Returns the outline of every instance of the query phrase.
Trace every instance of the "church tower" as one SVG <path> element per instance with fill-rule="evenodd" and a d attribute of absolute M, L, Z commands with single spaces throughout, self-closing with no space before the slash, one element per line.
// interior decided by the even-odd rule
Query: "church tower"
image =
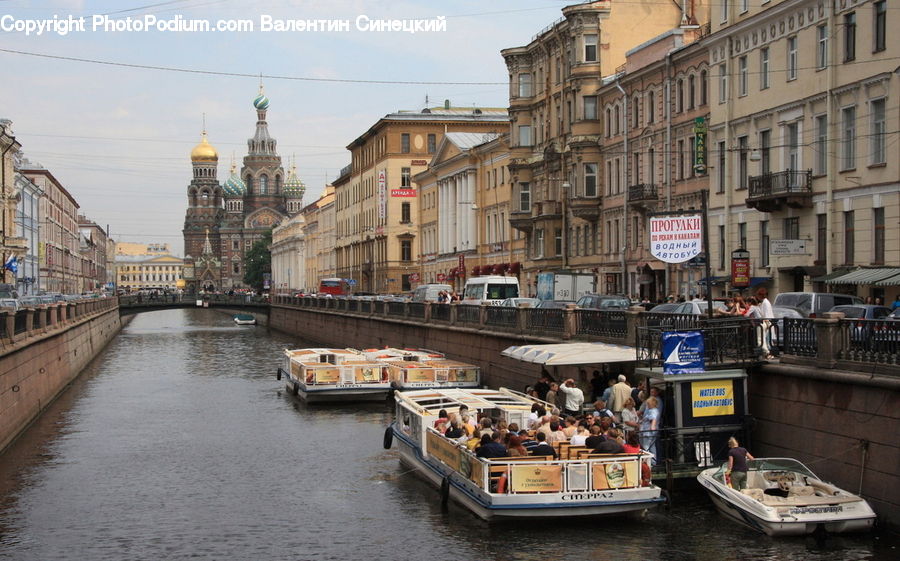
<path fill-rule="evenodd" d="M 200 142 L 191 152 L 191 157 L 193 176 L 188 188 L 188 204 L 183 232 L 184 243 L 185 264 L 189 269 L 200 256 L 206 242 L 211 245 L 213 255 L 218 258 L 220 253 L 219 224 L 223 216 L 223 191 L 217 180 L 218 152 L 209 142 L 204 128 Z M 214 285 L 218 288 L 218 278 Z M 190 281 L 188 273 L 185 280 Z"/>

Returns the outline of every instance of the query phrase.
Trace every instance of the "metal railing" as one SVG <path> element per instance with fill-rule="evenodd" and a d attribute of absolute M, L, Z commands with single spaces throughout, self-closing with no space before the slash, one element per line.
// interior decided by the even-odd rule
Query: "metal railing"
<path fill-rule="evenodd" d="M 749 190 L 748 195 L 751 199 L 782 195 L 812 193 L 811 179 L 813 170 L 794 170 L 788 169 L 780 172 L 772 172 L 756 176 L 749 177 Z"/>
<path fill-rule="evenodd" d="M 623 310 L 595 310 L 579 309 L 575 311 L 577 324 L 575 332 L 579 335 L 595 336 L 625 339 L 627 334 L 627 323 L 626 312 Z"/>
<path fill-rule="evenodd" d="M 480 315 L 481 307 L 474 305 L 458 305 L 456 309 L 457 311 L 457 320 L 459 323 L 478 324 L 480 323 Z"/>
<path fill-rule="evenodd" d="M 775 340 L 779 344 L 781 353 L 798 356 L 815 357 L 818 351 L 816 331 L 813 320 L 796 318 L 783 318 L 777 321 L 780 328 L 778 334 L 780 337 Z"/>
<path fill-rule="evenodd" d="M 561 309 L 541 308 L 526 309 L 527 319 L 526 328 L 529 332 L 536 333 L 548 332 L 557 334 L 565 332 L 565 310 Z"/>
<path fill-rule="evenodd" d="M 425 318 L 425 304 L 421 302 L 411 302 L 407 304 L 408 308 L 408 315 L 410 318 L 423 319 Z"/>
<path fill-rule="evenodd" d="M 890 364 L 900 364 L 900 321 L 892 320 L 871 320 L 845 319 L 839 322 L 841 348 L 837 358 L 856 362 Z"/>
<path fill-rule="evenodd" d="M 628 202 L 647 201 L 654 201 L 658 199 L 658 186 L 654 184 L 645 183 L 628 186 L 627 198 Z"/>
<path fill-rule="evenodd" d="M 485 325 L 493 327 L 504 328 L 518 328 L 518 312 L 516 308 L 494 306 L 486 307 L 485 314 Z"/>
<path fill-rule="evenodd" d="M 637 328 L 637 359 L 651 366 L 662 366 L 665 359 L 663 345 L 663 333 L 697 331 L 702 334 L 704 343 L 704 359 L 707 366 L 713 365 L 721 367 L 750 365 L 759 362 L 762 355 L 761 347 L 762 327 L 759 321 L 740 318 L 707 319 L 699 317 L 697 326 L 685 329 L 657 326 L 645 326 Z"/>
<path fill-rule="evenodd" d="M 431 304 L 431 320 L 444 321 L 449 322 L 451 319 L 451 304 Z"/>

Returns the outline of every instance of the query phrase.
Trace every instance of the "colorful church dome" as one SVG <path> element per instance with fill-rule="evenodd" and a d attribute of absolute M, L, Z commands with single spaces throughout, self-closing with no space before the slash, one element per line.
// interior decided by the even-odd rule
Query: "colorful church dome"
<path fill-rule="evenodd" d="M 289 198 L 302 198 L 305 192 L 305 184 L 296 176 L 296 166 L 292 164 L 291 169 L 285 182 L 282 190 L 284 195 Z"/>
<path fill-rule="evenodd" d="M 215 148 L 208 142 L 206 132 L 203 130 L 201 141 L 198 145 L 195 146 L 191 152 L 191 160 L 194 162 L 205 162 L 203 161 L 216 162 L 218 159 L 218 154 Z"/>
<path fill-rule="evenodd" d="M 246 195 L 247 189 L 245 182 L 239 176 L 234 160 L 232 160 L 230 177 L 223 183 L 224 196 L 228 198 L 242 197 Z"/>
<path fill-rule="evenodd" d="M 254 107 L 258 110 L 266 110 L 270 104 L 269 99 L 264 95 L 262 85 L 260 85 L 260 89 L 258 94 L 256 98 L 254 98 L 253 103 Z"/>

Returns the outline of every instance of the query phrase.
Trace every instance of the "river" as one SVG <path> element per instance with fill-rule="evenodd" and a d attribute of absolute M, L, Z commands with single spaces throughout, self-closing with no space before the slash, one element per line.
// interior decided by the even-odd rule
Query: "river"
<path fill-rule="evenodd" d="M 188 309 L 139 314 L 34 425 L 0 457 L 0 560 L 158 560 L 162 559 L 269 560 L 440 560 L 723 559 L 774 560 L 897 559 L 897 541 L 874 535 L 831 538 L 820 544 L 811 538 L 773 539 L 750 532 L 719 517 L 705 496 L 696 489 L 676 493 L 671 510 L 652 510 L 642 522 L 632 518 L 486 524 L 455 505 L 442 512 L 437 491 L 403 470 L 395 451 L 382 449 L 382 434 L 393 413 L 386 405 L 308 407 L 286 392 L 274 376 L 282 348 L 306 346 L 302 342 L 262 327 L 236 327 L 227 315 L 212 310 Z"/>

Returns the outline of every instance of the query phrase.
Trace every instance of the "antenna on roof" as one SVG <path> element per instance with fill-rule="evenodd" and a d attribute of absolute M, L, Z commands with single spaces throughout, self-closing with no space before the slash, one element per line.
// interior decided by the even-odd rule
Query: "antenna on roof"
<path fill-rule="evenodd" d="M 206 134 L 206 127 L 205 112 L 203 112 L 202 115 L 202 133 L 205 134 Z"/>

